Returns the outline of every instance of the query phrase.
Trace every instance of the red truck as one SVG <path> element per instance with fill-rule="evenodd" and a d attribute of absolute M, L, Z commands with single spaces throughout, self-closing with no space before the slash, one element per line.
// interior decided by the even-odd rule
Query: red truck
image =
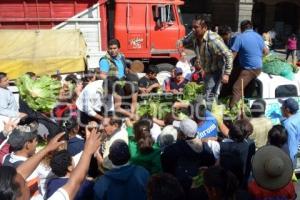
<path fill-rule="evenodd" d="M 114 37 L 120 40 L 121 46 L 121 51 L 127 59 L 134 60 L 138 59 L 148 63 L 156 63 L 161 70 L 169 70 L 171 66 L 175 64 L 179 57 L 178 49 L 176 45 L 178 40 L 184 37 L 185 33 L 185 29 L 181 17 L 179 6 L 185 3 L 180 0 L 116 0 L 112 1 L 104 0 L 0 0 L 0 29 L 27 30 L 44 30 L 65 29 L 80 30 L 84 38 L 86 45 L 87 68 L 97 68 L 99 59 L 105 52 L 108 40 Z M 56 73 L 55 69 L 46 72 L 49 73 Z M 0 51 L 0 60 L 6 55 L 1 55 L 1 48 Z"/>

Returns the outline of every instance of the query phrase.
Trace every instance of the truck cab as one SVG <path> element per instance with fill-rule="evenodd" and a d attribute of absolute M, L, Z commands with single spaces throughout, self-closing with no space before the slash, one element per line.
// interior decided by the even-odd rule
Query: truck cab
<path fill-rule="evenodd" d="M 290 97 L 294 98 L 298 101 L 300 106 L 300 80 L 299 82 L 300 73 L 296 74 L 294 80 L 289 80 L 283 77 L 274 75 L 270 75 L 262 72 L 253 83 L 251 88 L 246 92 L 245 97 L 249 102 L 249 105 L 251 105 L 255 99 L 263 98 L 266 102 L 266 116 L 272 120 L 273 124 L 279 124 L 281 116 L 281 110 L 280 109 L 281 105 L 278 100 L 283 99 Z"/>
<path fill-rule="evenodd" d="M 115 37 L 119 39 L 121 44 L 121 51 L 125 56 L 126 58 L 133 59 L 140 59 L 158 63 L 164 62 L 169 63 L 174 65 L 179 58 L 179 52 L 176 45 L 179 39 L 184 37 L 185 33 L 185 29 L 182 20 L 179 6 L 183 5 L 183 1 L 179 0 L 131 0 L 130 2 L 126 0 L 115 0 L 114 33 Z"/>

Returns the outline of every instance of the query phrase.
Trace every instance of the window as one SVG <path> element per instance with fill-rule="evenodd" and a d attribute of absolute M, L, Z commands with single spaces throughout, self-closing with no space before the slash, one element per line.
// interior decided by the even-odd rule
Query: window
<path fill-rule="evenodd" d="M 282 97 L 291 97 L 298 96 L 297 87 L 294 85 L 280 85 L 282 86 L 278 86 L 275 91 L 275 98 Z"/>
<path fill-rule="evenodd" d="M 173 10 L 173 6 L 171 5 L 157 5 L 152 7 L 152 11 L 155 23 L 156 22 L 170 22 L 175 21 L 174 11 Z"/>
<path fill-rule="evenodd" d="M 166 22 L 176 21 L 175 20 L 173 9 L 173 6 L 169 5 L 167 5 L 166 8 Z"/>

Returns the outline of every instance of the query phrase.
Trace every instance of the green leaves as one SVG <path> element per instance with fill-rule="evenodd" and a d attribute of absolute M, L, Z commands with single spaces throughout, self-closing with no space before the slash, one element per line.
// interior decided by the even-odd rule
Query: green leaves
<path fill-rule="evenodd" d="M 240 99 L 231 109 L 228 107 L 226 107 L 224 111 L 224 118 L 231 120 L 229 121 L 234 121 L 238 119 L 241 115 L 242 109 L 242 101 L 244 100 Z M 251 112 L 249 107 L 248 104 L 244 103 L 244 111 L 245 116 L 251 117 Z M 229 98 L 225 99 L 222 99 L 224 105 L 229 105 L 230 98 L 229 100 Z"/>
<path fill-rule="evenodd" d="M 23 75 L 16 80 L 16 86 L 18 87 L 21 98 L 33 109 L 37 111 L 46 112 L 50 112 L 48 111 L 52 110 L 56 103 L 59 93 L 61 86 L 61 85 L 60 81 L 55 80 L 48 76 L 43 76 L 39 78 L 36 80 L 31 79 L 28 75 Z"/>
<path fill-rule="evenodd" d="M 145 100 L 144 102 L 139 104 L 138 107 L 137 112 L 139 116 L 148 115 L 155 117 L 159 119 L 164 119 L 166 115 L 167 114 L 173 111 L 171 110 L 172 106 L 172 103 L 168 102 L 164 102 L 154 101 L 150 99 L 149 100 Z"/>
<path fill-rule="evenodd" d="M 184 100 L 188 100 L 190 102 L 194 101 L 198 96 L 199 94 L 203 94 L 204 90 L 204 84 L 199 84 L 192 82 L 190 82 L 186 84 L 183 91 L 183 98 Z"/>

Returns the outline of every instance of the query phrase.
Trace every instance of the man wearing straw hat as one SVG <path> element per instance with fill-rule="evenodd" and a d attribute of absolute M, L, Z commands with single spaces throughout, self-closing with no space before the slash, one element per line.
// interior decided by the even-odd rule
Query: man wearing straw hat
<path fill-rule="evenodd" d="M 296 195 L 294 186 L 292 182 L 293 167 L 292 162 L 287 154 L 277 147 L 271 145 L 267 145 L 259 149 L 254 156 L 252 160 L 252 171 L 254 180 L 249 182 L 248 189 L 249 193 L 256 199 L 296 199 Z"/>
<path fill-rule="evenodd" d="M 237 36 L 231 48 L 234 58 L 239 54 L 239 60 L 241 68 L 240 73 L 236 81 L 233 86 L 233 96 L 230 102 L 230 109 L 240 100 L 242 96 L 242 92 L 252 80 L 254 80 L 261 72 L 262 64 L 262 60 L 263 54 L 267 54 L 268 50 L 265 46 L 262 37 L 258 33 L 254 32 L 252 24 L 249 20 L 242 21 L 240 26 L 241 30 L 241 34 Z"/>

